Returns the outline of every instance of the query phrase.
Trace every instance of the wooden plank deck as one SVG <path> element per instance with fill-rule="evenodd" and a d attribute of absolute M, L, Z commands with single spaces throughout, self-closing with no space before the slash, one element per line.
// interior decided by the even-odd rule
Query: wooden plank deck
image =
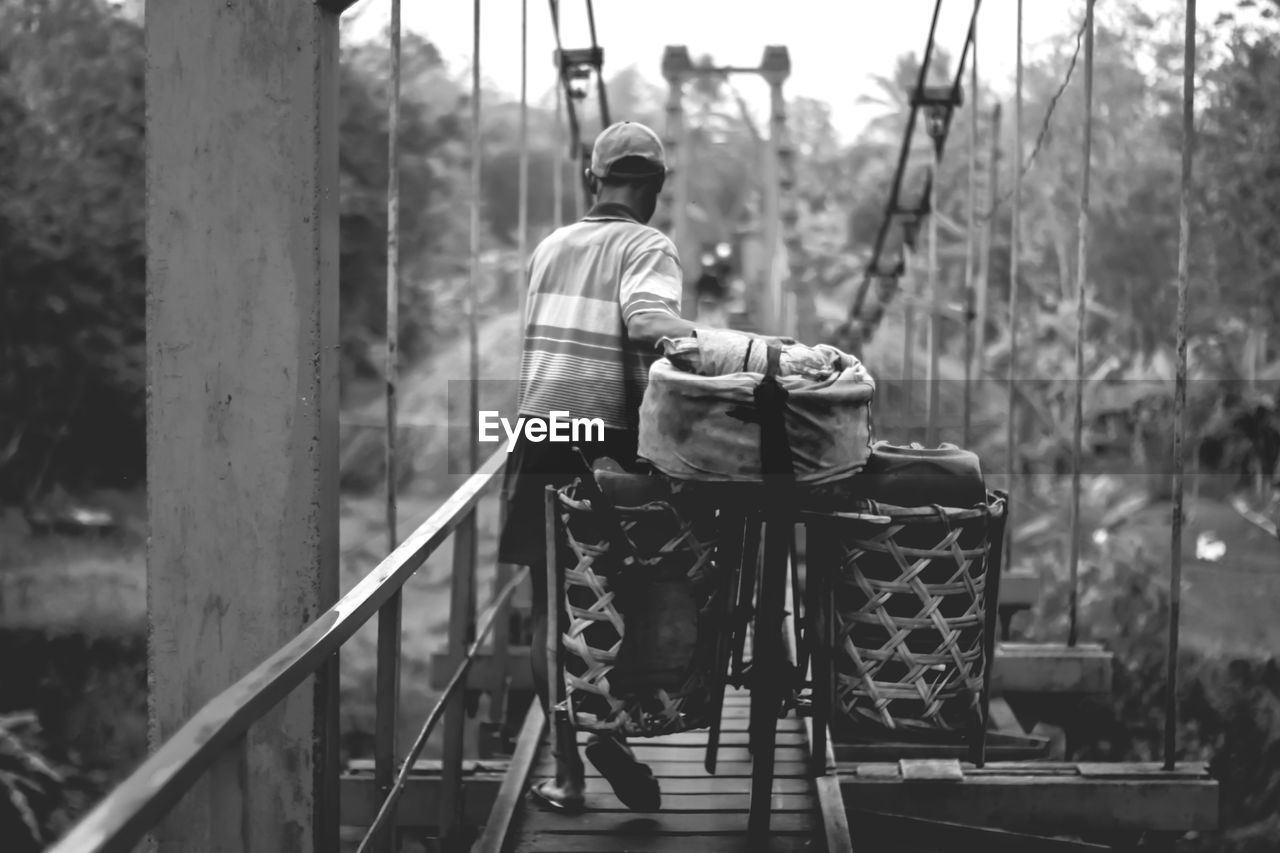
<path fill-rule="evenodd" d="M 824 851 L 826 846 L 819 785 L 830 783 L 832 801 L 846 808 L 855 851 L 863 852 L 931 850 L 1080 850 L 1097 848 L 1075 842 L 1048 840 L 1047 835 L 1212 831 L 1219 825 L 1219 790 L 1202 763 L 1181 763 L 1170 773 L 1153 764 L 997 761 L 979 769 L 964 761 L 948 761 L 946 767 L 927 767 L 909 758 L 872 762 L 828 759 L 838 772 L 818 781 L 808 777 L 802 759 L 808 721 L 792 718 L 778 721 L 778 772 L 773 785 L 773 837 L 763 851 Z M 517 754 L 508 761 L 467 762 L 466 823 L 484 831 L 472 853 L 604 853 L 656 851 L 747 851 L 746 824 L 750 787 L 750 764 L 746 759 L 747 693 L 726 696 L 720 771 L 713 777 L 703 771 L 704 731 L 634 742 L 633 749 L 661 775 L 663 800 L 660 814 L 628 811 L 588 765 L 587 813 L 571 818 L 531 808 L 524 796 L 530 783 L 552 770 L 545 748 L 541 710 L 535 706 L 526 721 Z M 431 829 L 439 806 L 439 762 L 420 761 L 395 820 L 401 828 Z M 369 762 L 353 762 L 344 782 L 343 825 L 366 826 L 377 804 Z M 844 819 L 838 806 L 824 817 Z"/>
<path fill-rule="evenodd" d="M 725 697 L 717 773 L 709 776 L 704 769 L 706 733 L 701 731 L 632 742 L 633 751 L 659 776 L 663 797 L 659 813 L 629 811 L 587 762 L 587 811 L 581 815 L 563 815 L 536 808 L 525 795 L 530 784 L 554 772 L 540 708 L 532 709 L 526 721 L 516 755 L 506 768 L 495 762 L 476 762 L 464 801 L 478 813 L 482 802 L 493 803 L 473 853 L 601 853 L 675 851 L 698 853 L 825 851 L 829 853 L 916 853 L 978 849 L 996 851 L 1085 851 L 1105 848 L 1051 835 L 1216 829 L 1219 821 L 1218 786 L 1201 764 L 1186 764 L 1169 773 L 1151 765 L 1099 764 L 1001 760 L 1001 752 L 1045 754 L 1028 737 L 992 732 L 988 766 L 979 769 L 944 750 L 915 750 L 899 744 L 828 744 L 828 775 L 814 780 L 809 769 L 807 719 L 779 719 L 769 838 L 747 837 L 752 764 L 748 752 L 749 692 L 732 690 Z M 1094 646 L 1064 647 L 1001 643 L 996 658 L 1006 671 L 1006 688 L 1073 694 L 1109 691 L 1111 654 Z M 349 811 L 369 811 L 368 802 Z"/>
<path fill-rule="evenodd" d="M 852 812 L 872 812 L 1042 835 L 1158 831 L 1180 832 L 1217 830 L 1219 823 L 1219 788 L 1202 762 L 1186 762 L 1167 772 L 1158 764 L 1035 762 L 990 762 L 982 769 L 957 761 L 948 779 L 909 779 L 902 762 L 840 763 L 839 774 L 846 807 Z"/>
<path fill-rule="evenodd" d="M 699 732 L 631 742 L 634 752 L 659 776 L 663 797 L 660 813 L 633 812 L 621 804 L 595 769 L 587 762 L 587 813 L 571 817 L 536 808 L 523 799 L 511 828 L 499 849 L 505 853 L 604 853 L 689 850 L 699 853 L 824 851 L 823 824 L 813 780 L 808 776 L 805 760 L 807 738 L 803 719 L 790 718 L 778 721 L 778 747 L 772 805 L 771 837 L 751 846 L 746 835 L 751 766 L 747 750 L 749 693 L 735 690 L 726 695 L 717 774 L 711 777 L 704 768 L 706 733 Z M 544 747 L 533 763 L 530 782 L 553 772 L 553 762 Z M 580 733 L 580 744 L 588 735 Z"/>

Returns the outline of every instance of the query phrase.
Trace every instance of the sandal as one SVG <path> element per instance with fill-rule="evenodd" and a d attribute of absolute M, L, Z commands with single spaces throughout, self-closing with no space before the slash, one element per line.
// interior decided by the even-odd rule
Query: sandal
<path fill-rule="evenodd" d="M 572 814 L 581 813 L 585 808 L 585 799 L 581 794 L 574 796 L 567 795 L 558 787 L 555 779 L 546 779 L 531 787 L 528 793 L 535 804 L 547 810 L 561 813 Z"/>
<path fill-rule="evenodd" d="M 661 808 L 661 797 L 659 785 L 650 768 L 637 760 L 632 750 L 624 743 L 616 738 L 592 736 L 585 749 L 586 756 L 612 787 L 615 794 L 622 803 L 634 811 L 655 812 Z"/>

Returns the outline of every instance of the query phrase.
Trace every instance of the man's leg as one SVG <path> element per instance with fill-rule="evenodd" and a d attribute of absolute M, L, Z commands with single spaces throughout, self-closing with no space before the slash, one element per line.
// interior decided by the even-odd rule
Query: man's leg
<path fill-rule="evenodd" d="M 547 484 L 558 488 L 566 482 L 567 467 L 563 459 L 556 460 L 555 445 L 527 443 L 522 435 L 510 455 L 503 492 L 508 511 L 505 525 L 500 538 L 500 559 L 505 562 L 529 566 L 532 592 L 531 613 L 531 666 L 535 691 L 549 722 L 554 725 L 549 702 L 549 674 L 546 652 L 548 626 L 544 495 Z M 584 770 L 573 731 L 561 723 L 558 732 L 557 776 L 534 785 L 533 794 L 549 807 L 570 810 L 580 808 L 583 802 Z"/>
<path fill-rule="evenodd" d="M 535 690 L 550 725 L 556 726 L 556 774 L 554 779 L 543 780 L 534 789 L 534 794 L 552 807 L 572 809 L 582 806 L 585 787 L 585 775 L 583 763 L 577 747 L 576 733 L 566 720 L 556 719 L 550 706 L 550 687 L 552 675 L 546 651 L 549 620 L 547 612 L 545 567 L 535 565 L 531 570 L 531 577 L 540 576 L 542 581 L 533 585 L 534 602 L 531 615 L 532 629 L 532 642 L 530 660 Z"/>
<path fill-rule="evenodd" d="M 642 811 L 658 811 L 661 803 L 659 784 L 648 766 L 639 762 L 623 736 L 603 733 L 591 736 L 585 749 L 587 757 L 612 787 L 619 800 L 632 809 Z M 627 469 L 633 469 L 637 461 L 638 434 L 633 431 L 606 429 L 603 442 L 584 445 L 583 452 L 591 464 L 601 457 L 609 457 Z"/>
<path fill-rule="evenodd" d="M 528 444 L 521 435 L 508 464 L 508 479 L 504 487 L 509 509 L 500 544 L 500 561 L 531 566 L 532 591 L 531 626 L 532 630 L 531 665 L 535 690 L 551 724 L 557 725 L 557 777 L 537 783 L 531 792 L 548 807 L 575 810 L 583 805 L 584 769 L 576 744 L 576 732 L 566 723 L 551 719 L 549 704 L 550 673 L 546 650 L 548 624 L 544 494 L 546 485 L 564 486 L 582 472 L 570 446 L 546 443 Z M 660 807 L 660 790 L 649 768 L 638 761 L 623 739 L 612 735 L 593 736 L 585 752 L 623 803 L 636 810 L 655 811 Z M 589 462 L 606 455 L 628 467 L 635 463 L 636 435 L 609 430 L 603 443 L 582 447 Z"/>

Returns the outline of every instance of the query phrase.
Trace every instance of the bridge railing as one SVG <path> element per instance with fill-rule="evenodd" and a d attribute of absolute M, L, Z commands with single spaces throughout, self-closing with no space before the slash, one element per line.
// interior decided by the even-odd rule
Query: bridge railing
<path fill-rule="evenodd" d="M 430 555 L 453 536 L 454 548 L 450 639 L 463 637 L 468 646 L 397 772 L 393 748 L 375 748 L 375 775 L 382 783 L 383 803 L 359 850 L 390 850 L 395 833 L 387 826 L 410 771 L 431 732 L 444 716 L 460 729 L 465 711 L 461 692 L 467 672 L 479 648 L 524 575 L 509 577 L 476 623 L 470 590 L 474 588 L 477 504 L 500 480 L 507 453 L 500 451 L 488 459 L 437 510 L 356 586 L 279 650 L 209 702 L 88 813 L 47 853 L 131 853 L 202 777 L 228 752 L 246 749 L 248 729 L 332 660 L 346 641 L 373 618 L 400 626 L 401 588 Z M 379 630 L 377 692 L 377 727 L 380 733 L 395 730 L 398 699 L 399 642 L 384 642 L 384 632 Z M 446 745 L 440 821 L 441 836 L 448 837 L 459 829 L 458 810 L 462 780 L 461 733 Z M 393 744 L 394 738 L 379 736 L 380 743 Z"/>

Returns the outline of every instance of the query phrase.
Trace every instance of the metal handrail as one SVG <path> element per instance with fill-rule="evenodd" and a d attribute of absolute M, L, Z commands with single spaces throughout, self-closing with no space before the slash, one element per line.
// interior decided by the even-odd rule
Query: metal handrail
<path fill-rule="evenodd" d="M 464 677 L 474 660 L 482 643 L 489 633 L 501 608 L 510 598 L 530 570 L 526 566 L 507 582 L 494 597 L 480 621 L 475 639 L 471 644 L 464 657 L 455 668 L 452 676 L 421 728 L 408 754 L 403 761 L 394 784 L 384 798 L 380 808 L 360 844 L 357 853 L 364 853 L 368 848 L 384 825 L 404 791 L 406 781 L 428 738 L 444 714 L 445 707 L 464 682 Z"/>
<path fill-rule="evenodd" d="M 263 717 L 330 660 L 333 655 L 394 596 L 431 554 L 473 513 L 480 499 L 496 484 L 508 455 L 500 450 L 488 459 L 435 512 L 347 594 L 266 660 L 210 701 L 107 796 L 47 853 L 131 853 L 229 747 L 242 738 L 254 722 Z"/>

